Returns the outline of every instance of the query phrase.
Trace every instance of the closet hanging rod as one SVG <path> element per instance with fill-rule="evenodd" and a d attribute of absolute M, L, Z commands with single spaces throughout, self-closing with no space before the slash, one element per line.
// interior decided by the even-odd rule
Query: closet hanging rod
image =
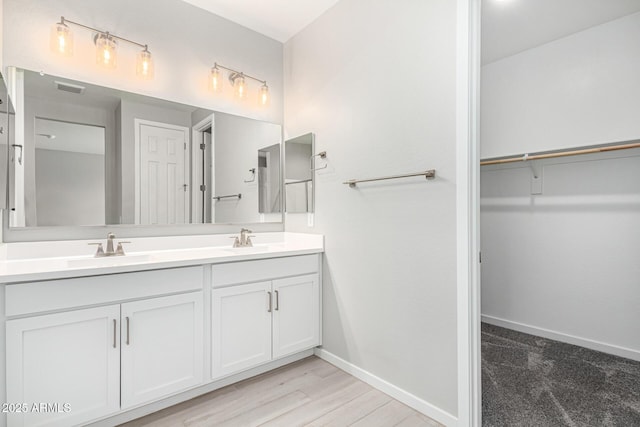
<path fill-rule="evenodd" d="M 485 160 L 480 162 L 480 166 L 489 165 L 502 164 L 526 161 L 570 156 L 605 152 L 636 148 L 640 148 L 640 142 L 632 143 L 591 148 L 564 151 L 542 154 L 532 154 L 534 155 L 525 154 L 521 156 L 490 160 Z"/>
<path fill-rule="evenodd" d="M 427 179 L 431 179 L 435 178 L 435 170 L 429 170 L 421 172 L 413 173 L 409 174 L 397 175 L 382 177 L 366 179 L 358 179 L 360 180 L 353 179 L 342 183 L 347 184 L 352 188 L 356 187 L 357 183 L 377 181 L 395 179 L 411 177 L 418 176 L 423 176 Z"/>

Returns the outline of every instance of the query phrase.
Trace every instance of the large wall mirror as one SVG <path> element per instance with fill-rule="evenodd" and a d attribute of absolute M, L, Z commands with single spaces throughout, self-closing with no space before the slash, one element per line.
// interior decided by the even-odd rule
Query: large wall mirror
<path fill-rule="evenodd" d="M 15 116 L 4 119 L 15 121 L 11 135 L 14 150 L 1 150 L 14 158 L 9 163 L 9 187 L 10 227 L 137 225 L 220 224 L 282 222 L 281 125 L 274 124 L 125 92 L 22 69 L 9 67 L 8 79 Z"/>

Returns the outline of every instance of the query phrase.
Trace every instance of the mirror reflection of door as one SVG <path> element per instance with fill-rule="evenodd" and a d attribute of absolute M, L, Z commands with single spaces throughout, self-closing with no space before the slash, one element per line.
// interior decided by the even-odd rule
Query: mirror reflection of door
<path fill-rule="evenodd" d="M 35 192 L 35 201 L 37 208 L 37 226 L 75 225 L 99 225 L 105 223 L 105 128 L 86 124 L 71 123 L 43 118 L 35 118 L 35 177 L 36 181 Z"/>
<path fill-rule="evenodd" d="M 188 222 L 188 168 L 184 163 L 189 160 L 187 154 L 188 135 L 189 131 L 186 127 L 135 119 L 140 157 L 137 175 L 139 179 L 139 224 L 179 224 Z"/>

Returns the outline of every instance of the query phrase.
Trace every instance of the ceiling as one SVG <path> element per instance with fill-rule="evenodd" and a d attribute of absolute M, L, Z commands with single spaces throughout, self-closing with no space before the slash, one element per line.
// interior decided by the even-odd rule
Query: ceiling
<path fill-rule="evenodd" d="M 201 8 L 284 43 L 335 4 L 339 0 L 182 0 L 188 3 Z"/>
<path fill-rule="evenodd" d="M 482 0 L 482 63 L 487 64 L 498 60 L 589 28 L 640 11 L 640 0 Z"/>

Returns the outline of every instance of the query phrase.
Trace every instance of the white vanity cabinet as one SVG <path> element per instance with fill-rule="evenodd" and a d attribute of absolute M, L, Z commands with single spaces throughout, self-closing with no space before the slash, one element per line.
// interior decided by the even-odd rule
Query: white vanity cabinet
<path fill-rule="evenodd" d="M 282 357 L 320 345 L 320 310 L 319 257 L 315 254 L 295 257 L 225 264 L 213 265 L 212 317 L 212 375 L 214 379 L 224 377 Z"/>
<path fill-rule="evenodd" d="M 6 320 L 7 362 L 7 402 L 29 404 L 25 413 L 8 413 L 8 426 L 66 426 L 82 424 L 128 408 L 159 399 L 203 383 L 204 352 L 203 337 L 204 314 L 203 309 L 203 267 L 185 268 L 10 285 L 6 287 L 7 312 L 11 315 L 33 314 L 33 310 L 40 311 L 67 310 L 63 312 Z M 77 305 L 100 304 L 107 300 L 120 301 L 136 298 L 132 301 L 78 310 Z M 37 413 L 31 405 L 38 403 L 59 405 Z M 183 292 L 175 295 L 161 296 L 171 292 Z"/>
<path fill-rule="evenodd" d="M 259 282 L 234 286 L 212 290 L 212 378 L 218 378 L 256 366 L 271 360 L 271 331 L 272 317 L 269 308 L 270 302 L 271 282 Z"/>
<path fill-rule="evenodd" d="M 66 427 L 104 416 L 119 410 L 120 402 L 120 330 L 120 305 L 107 306 L 7 321 L 6 327 L 7 353 L 7 401 L 12 404 L 22 404 L 27 405 L 18 411 L 9 407 L 8 426 L 57 426 Z M 51 403 L 59 406 L 51 409 L 42 408 L 42 412 L 34 412 L 33 404 Z"/>
<path fill-rule="evenodd" d="M 121 402 L 124 409 L 157 399 L 203 383 L 203 300 L 202 291 L 193 293 L 149 299 L 122 304 L 121 327 Z"/>
<path fill-rule="evenodd" d="M 273 359 L 285 356 L 316 346 L 320 344 L 320 312 L 320 303 L 319 279 L 317 274 L 307 275 L 275 280 L 273 282 L 273 321 L 272 326 L 273 332 Z"/>
<path fill-rule="evenodd" d="M 6 334 L 6 402 L 13 405 L 6 415 L 7 427 L 95 425 L 102 426 L 116 425 L 310 355 L 313 348 L 321 344 L 321 253 L 316 245 L 308 252 L 277 256 L 272 253 L 257 256 L 250 252 L 231 255 L 216 250 L 211 252 L 224 259 L 186 260 L 194 264 L 182 264 L 141 271 L 102 270 L 90 276 L 65 278 L 69 271 L 0 284 L 0 304 L 4 304 L 4 313 L 0 312 Z M 0 426 L 5 421 L 0 413 Z M 71 274 L 83 274 L 84 269 Z"/>

